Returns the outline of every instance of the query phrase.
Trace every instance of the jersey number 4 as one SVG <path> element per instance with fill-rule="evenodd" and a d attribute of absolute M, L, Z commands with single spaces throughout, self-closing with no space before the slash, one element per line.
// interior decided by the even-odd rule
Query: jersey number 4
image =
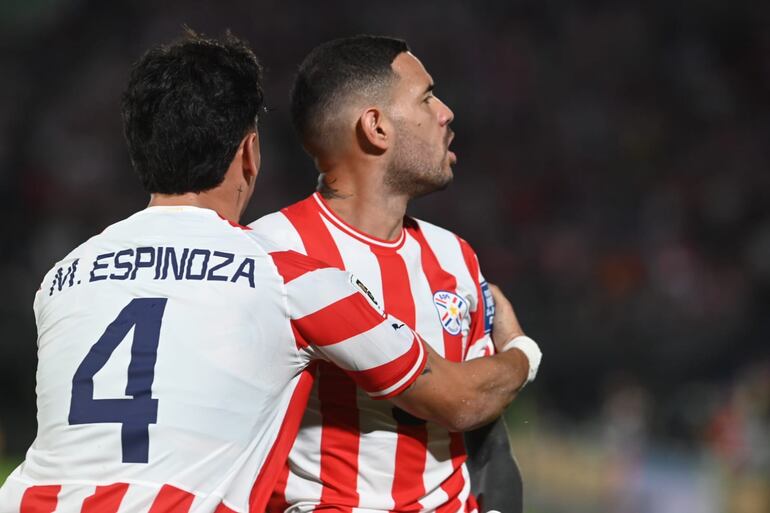
<path fill-rule="evenodd" d="M 167 298 L 139 298 L 131 301 L 108 326 L 97 342 L 93 345 L 79 366 L 73 377 L 71 403 L 68 420 L 70 424 L 121 423 L 122 459 L 123 463 L 148 463 L 149 439 L 148 426 L 157 422 L 158 400 L 151 397 L 161 324 Z M 94 375 L 102 369 L 118 346 L 134 328 L 130 362 L 128 366 L 126 394 L 132 398 L 116 399 L 94 399 Z"/>

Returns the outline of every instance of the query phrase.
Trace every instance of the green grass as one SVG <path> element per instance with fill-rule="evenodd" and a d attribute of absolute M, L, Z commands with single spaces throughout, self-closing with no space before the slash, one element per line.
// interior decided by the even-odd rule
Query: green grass
<path fill-rule="evenodd" d="M 0 458 L 0 485 L 5 482 L 8 475 L 19 465 L 20 461 L 15 459 Z"/>

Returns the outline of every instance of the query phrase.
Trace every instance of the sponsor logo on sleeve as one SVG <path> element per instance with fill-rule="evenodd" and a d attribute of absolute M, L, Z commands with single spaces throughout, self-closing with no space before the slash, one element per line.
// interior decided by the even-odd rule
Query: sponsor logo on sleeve
<path fill-rule="evenodd" d="M 351 274 L 350 279 L 351 284 L 357 289 L 357 291 L 363 295 L 375 310 L 379 312 L 381 316 L 385 317 L 385 313 L 383 308 L 377 301 L 374 296 L 368 288 L 356 276 Z"/>

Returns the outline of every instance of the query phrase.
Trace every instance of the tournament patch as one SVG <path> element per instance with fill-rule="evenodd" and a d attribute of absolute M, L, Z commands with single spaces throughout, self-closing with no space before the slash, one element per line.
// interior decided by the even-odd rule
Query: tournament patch
<path fill-rule="evenodd" d="M 356 276 L 351 273 L 350 277 L 350 281 L 353 286 L 363 295 L 375 310 L 379 312 L 381 316 L 385 317 L 384 308 L 379 305 L 374 296 L 371 292 Z"/>
<path fill-rule="evenodd" d="M 487 281 L 482 281 L 480 285 L 482 296 L 482 300 L 484 311 L 484 330 L 485 334 L 491 333 L 494 320 L 495 306 L 493 297 Z"/>
<path fill-rule="evenodd" d="M 462 321 L 468 311 L 468 304 L 466 300 L 454 293 L 446 291 L 438 291 L 433 295 L 433 300 L 439 316 L 440 321 L 443 327 L 449 334 L 454 335 L 459 334 L 462 328 Z"/>

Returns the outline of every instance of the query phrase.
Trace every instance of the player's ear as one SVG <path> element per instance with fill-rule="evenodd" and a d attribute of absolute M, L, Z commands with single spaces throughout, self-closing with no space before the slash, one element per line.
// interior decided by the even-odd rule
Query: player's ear
<path fill-rule="evenodd" d="M 367 153 L 382 153 L 388 149 L 392 143 L 393 131 L 390 122 L 381 110 L 375 107 L 370 107 L 363 111 L 359 117 L 357 125 L 357 136 L 359 143 Z"/>
<path fill-rule="evenodd" d="M 256 177 L 259 171 L 261 160 L 259 137 L 256 132 L 248 132 L 241 141 L 240 153 L 241 157 L 241 166 L 245 181 L 250 184 Z"/>

